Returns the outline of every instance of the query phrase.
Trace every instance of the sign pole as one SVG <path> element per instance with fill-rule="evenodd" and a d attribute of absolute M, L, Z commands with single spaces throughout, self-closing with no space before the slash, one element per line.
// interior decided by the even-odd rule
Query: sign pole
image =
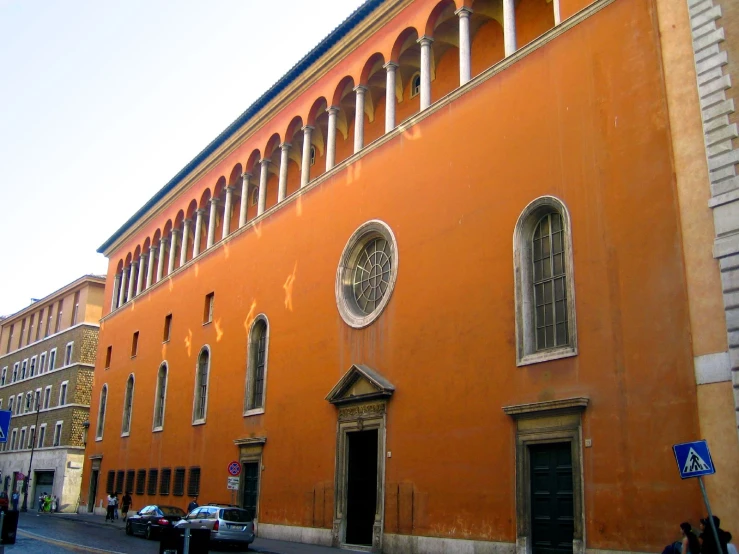
<path fill-rule="evenodd" d="M 703 497 L 707 510 L 709 523 L 711 528 L 712 528 L 714 537 L 716 542 L 717 552 L 722 552 L 718 533 L 714 523 L 713 516 L 708 498 L 703 481 L 702 477 L 698 476 L 698 480 Z"/>

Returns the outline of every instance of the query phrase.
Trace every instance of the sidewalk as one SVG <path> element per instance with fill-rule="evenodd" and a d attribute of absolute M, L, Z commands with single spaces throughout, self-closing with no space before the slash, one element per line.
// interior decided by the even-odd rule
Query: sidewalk
<path fill-rule="evenodd" d="M 254 542 L 248 550 L 268 554 L 338 554 L 354 552 L 356 551 L 306 544 L 258 538 Z M 89 525 L 94 525 L 124 531 L 125 527 L 125 522 L 121 519 L 110 522 L 105 522 L 105 516 L 88 513 L 54 513 L 50 516 L 70 520 Z"/>

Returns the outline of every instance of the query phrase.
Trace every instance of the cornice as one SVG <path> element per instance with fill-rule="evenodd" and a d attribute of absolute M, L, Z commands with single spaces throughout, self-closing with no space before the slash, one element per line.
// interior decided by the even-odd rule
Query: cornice
<path fill-rule="evenodd" d="M 0 321 L 0 326 L 4 327 L 21 319 L 30 313 L 38 310 L 39 306 L 46 307 L 46 304 L 55 302 L 59 297 L 64 296 L 76 288 L 87 283 L 100 285 L 104 286 L 106 281 L 106 277 L 93 275 L 85 275 L 64 286 L 52 293 L 44 297 L 15 313 L 7 316 Z"/>
<path fill-rule="evenodd" d="M 444 109 L 452 102 L 476 88 L 506 69 L 568 31 L 617 0 L 597 0 L 590 5 L 506 58 L 481 73 L 469 81 L 433 103 L 428 108 L 413 115 L 400 123 L 391 131 L 382 135 L 359 151 L 339 163 L 287 197 L 283 201 L 272 206 L 226 237 L 187 262 L 128 302 L 113 311 L 109 312 L 100 319 L 102 323 L 134 305 L 141 298 L 162 286 L 168 286 L 169 280 L 184 271 L 188 271 L 192 265 L 201 262 L 244 233 L 251 230 L 278 210 L 286 208 L 305 194 L 320 186 L 363 157 L 407 132 L 414 126 Z"/>
<path fill-rule="evenodd" d="M 368 17 L 358 25 L 325 53 L 300 75 L 308 75 L 305 79 L 297 78 L 276 96 L 253 117 L 229 138 L 214 152 L 171 190 L 151 209 L 147 215 L 131 226 L 105 249 L 101 252 L 108 257 L 134 235 L 136 231 L 154 219 L 165 209 L 173 204 L 178 197 L 266 125 L 281 111 L 322 78 L 334 67 L 360 46 L 378 30 L 414 1 L 412 0 L 389 0 L 385 5 L 376 9 L 380 12 L 376 17 Z"/>

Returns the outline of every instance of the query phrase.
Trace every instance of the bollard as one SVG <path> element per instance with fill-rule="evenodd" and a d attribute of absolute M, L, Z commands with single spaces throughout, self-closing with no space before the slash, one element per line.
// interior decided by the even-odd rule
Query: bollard
<path fill-rule="evenodd" d="M 189 554 L 190 538 L 190 529 L 189 527 L 185 529 L 184 534 L 183 554 Z"/>

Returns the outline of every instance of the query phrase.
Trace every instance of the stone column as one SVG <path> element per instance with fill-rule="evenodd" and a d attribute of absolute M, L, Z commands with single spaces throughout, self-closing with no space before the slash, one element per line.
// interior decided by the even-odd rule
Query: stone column
<path fill-rule="evenodd" d="M 208 229 L 207 233 L 206 250 L 212 247 L 214 243 L 215 233 L 215 228 L 217 216 L 217 212 L 218 198 L 211 198 L 209 202 L 210 202 L 210 212 Z"/>
<path fill-rule="evenodd" d="M 280 147 L 281 151 L 278 192 L 278 203 L 283 201 L 286 195 L 287 180 L 288 174 L 289 152 L 291 145 L 290 143 L 283 143 Z"/>
<path fill-rule="evenodd" d="M 146 286 L 147 290 L 153 283 L 153 277 L 155 254 L 158 247 L 158 241 L 153 241 L 150 247 L 149 254 L 149 260 L 147 268 Z"/>
<path fill-rule="evenodd" d="M 470 81 L 471 77 L 471 61 L 470 38 L 470 16 L 472 12 L 470 8 L 466 7 L 462 7 L 455 12 L 458 16 L 459 20 L 459 57 L 460 79 L 460 87 Z"/>
<path fill-rule="evenodd" d="M 301 188 L 305 187 L 310 182 L 310 168 L 312 131 L 315 128 L 307 125 L 303 127 L 303 148 L 302 153 L 301 176 Z"/>
<path fill-rule="evenodd" d="M 232 214 L 233 194 L 235 187 L 229 185 L 226 189 L 226 196 L 224 212 L 223 229 L 222 236 L 222 240 L 228 236 L 230 232 L 230 227 Z"/>
<path fill-rule="evenodd" d="M 263 159 L 260 161 L 261 167 L 259 188 L 258 205 L 258 216 L 262 214 L 266 208 L 266 199 L 268 175 L 268 171 L 270 160 L 268 159 Z"/>
<path fill-rule="evenodd" d="M 553 0 L 554 18 L 555 25 L 559 25 L 561 22 L 560 4 L 560 0 Z"/>
<path fill-rule="evenodd" d="M 503 15 L 504 23 L 503 27 L 504 33 L 504 37 L 505 57 L 509 56 L 515 52 L 517 48 L 516 43 L 516 28 L 515 21 L 514 0 L 503 0 Z"/>
<path fill-rule="evenodd" d="M 365 95 L 368 89 L 364 85 L 360 85 L 354 88 L 355 94 L 355 115 L 354 138 L 354 152 L 355 154 L 363 148 L 364 144 L 364 119 Z"/>
<path fill-rule="evenodd" d="M 177 236 L 179 233 L 179 229 L 173 229 L 171 233 L 171 239 L 169 255 L 168 263 L 168 267 L 167 274 L 171 274 L 174 270 L 175 266 L 176 256 Z"/>
<path fill-rule="evenodd" d="M 144 282 L 145 276 L 144 271 L 146 259 L 146 254 L 142 253 L 140 256 L 138 266 L 138 273 L 136 291 L 136 296 L 140 295 L 144 287 Z"/>
<path fill-rule="evenodd" d="M 417 40 L 421 47 L 420 85 L 420 111 L 429 107 L 431 102 L 431 46 L 433 39 L 427 36 L 423 36 Z"/>
<path fill-rule="evenodd" d="M 128 271 L 126 267 L 122 271 L 121 284 L 119 292 L 119 300 L 118 305 L 119 307 L 125 304 L 126 300 L 127 284 L 127 279 Z"/>
<path fill-rule="evenodd" d="M 157 269 L 156 278 L 156 282 L 159 282 L 163 278 L 164 266 L 164 262 L 166 247 L 166 240 L 163 236 L 159 243 L 159 249 Z"/>
<path fill-rule="evenodd" d="M 180 267 L 187 263 L 187 246 L 189 241 L 190 233 L 190 227 L 193 221 L 189 219 L 185 219 L 183 222 L 183 230 L 182 243 L 180 257 Z"/>
<path fill-rule="evenodd" d="M 243 227 L 247 221 L 248 199 L 249 185 L 251 177 L 252 177 L 251 173 L 245 172 L 247 173 L 242 174 L 242 184 L 240 204 L 240 208 L 239 227 Z"/>
<path fill-rule="evenodd" d="M 196 212 L 196 220 L 194 237 L 193 252 L 193 258 L 195 258 L 199 255 L 200 251 L 200 245 L 202 234 L 203 216 L 205 212 L 204 209 L 197 209 Z"/>
<path fill-rule="evenodd" d="M 111 312 L 115 310 L 118 306 L 119 295 L 120 287 L 121 274 L 117 273 L 114 278 L 114 282 L 113 291 L 111 302 Z M 39 320 L 39 325 L 43 324 Z"/>
<path fill-rule="evenodd" d="M 329 115 L 328 119 L 327 140 L 326 163 L 326 171 L 328 171 L 335 166 L 336 145 L 337 121 L 338 113 L 340 108 L 336 106 L 332 106 L 327 109 Z"/>
<path fill-rule="evenodd" d="M 135 276 L 137 273 L 138 265 L 138 261 L 133 261 L 130 267 L 129 271 L 130 271 L 128 287 L 128 292 L 127 297 L 129 301 L 134 298 L 135 286 Z"/>
<path fill-rule="evenodd" d="M 395 128 L 396 104 L 396 95 L 395 91 L 396 87 L 396 71 L 398 67 L 398 64 L 394 62 L 389 62 L 383 66 L 386 70 L 386 84 L 385 129 L 386 134 Z"/>

